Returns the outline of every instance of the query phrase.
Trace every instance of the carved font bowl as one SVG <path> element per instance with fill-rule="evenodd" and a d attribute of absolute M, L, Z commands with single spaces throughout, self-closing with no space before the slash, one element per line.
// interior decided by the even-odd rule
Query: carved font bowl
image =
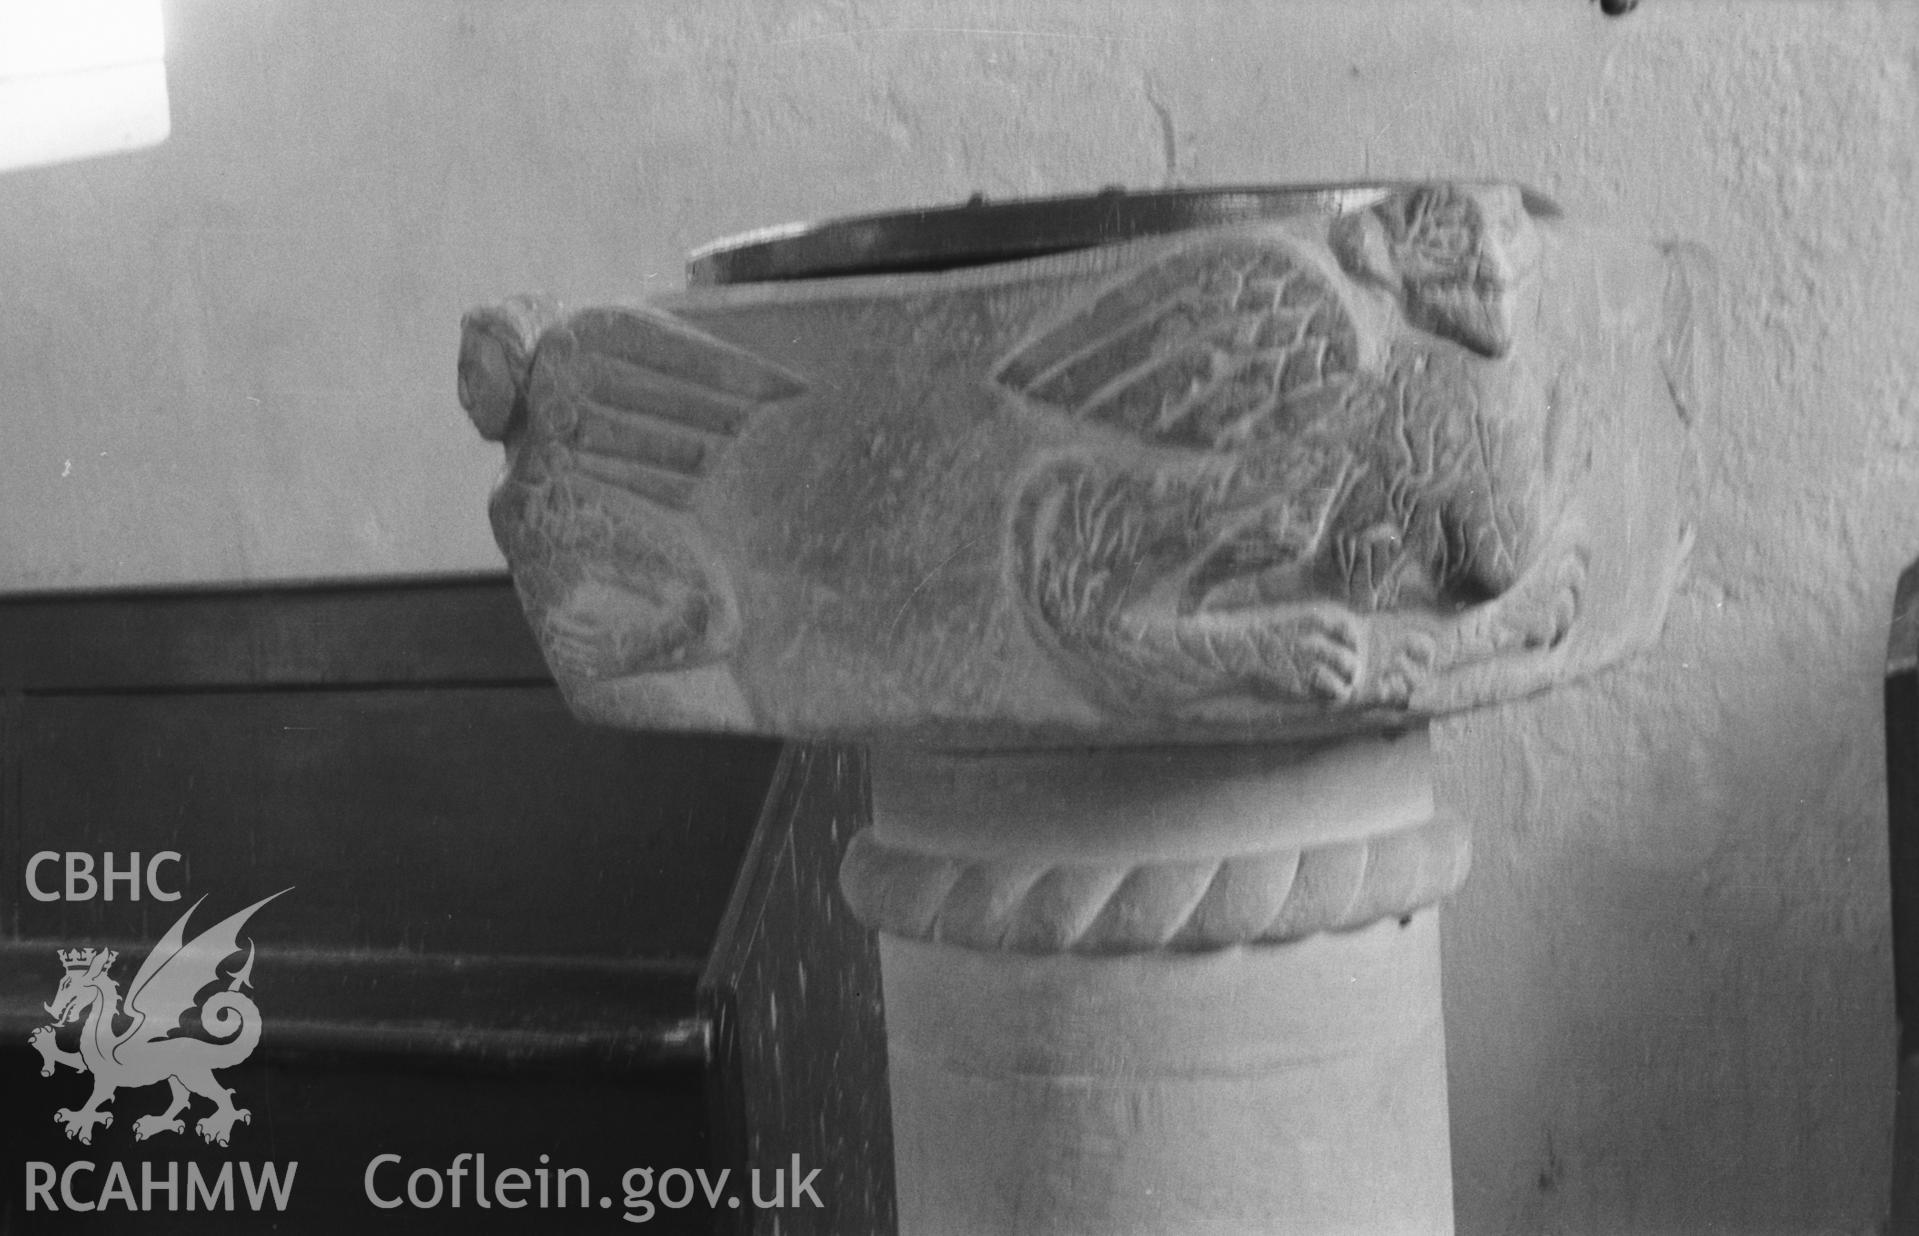
<path fill-rule="evenodd" d="M 1522 695 L 1609 664 L 1656 635 L 1686 542 L 1680 506 L 1692 367 L 1694 266 L 1684 254 L 1577 225 L 1537 195 L 1506 185 L 1431 183 L 1055 200 L 876 218 L 747 238 L 697 255 L 694 288 L 641 304 L 575 309 L 525 297 L 467 315 L 460 356 L 461 398 L 478 428 L 507 451 L 491 514 L 532 624 L 569 702 L 585 718 L 624 726 L 907 741 L 958 747 L 1293 740 L 1401 728 L 1437 714 Z"/>

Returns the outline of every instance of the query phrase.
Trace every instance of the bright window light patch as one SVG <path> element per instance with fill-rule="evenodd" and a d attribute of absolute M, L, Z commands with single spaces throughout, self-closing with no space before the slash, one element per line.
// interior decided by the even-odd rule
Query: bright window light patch
<path fill-rule="evenodd" d="M 159 0 L 0 0 L 0 171 L 55 163 L 152 146 L 166 139 L 170 126 L 164 62 L 164 38 Z"/>

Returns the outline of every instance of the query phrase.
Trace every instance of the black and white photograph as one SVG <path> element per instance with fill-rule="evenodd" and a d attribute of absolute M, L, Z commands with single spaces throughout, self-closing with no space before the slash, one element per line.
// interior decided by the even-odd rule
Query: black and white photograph
<path fill-rule="evenodd" d="M 1919 3 L 1872 0 L 0 0 L 0 1234 L 672 1233 L 741 1236 L 1891 1236 L 1919 1232 Z"/>

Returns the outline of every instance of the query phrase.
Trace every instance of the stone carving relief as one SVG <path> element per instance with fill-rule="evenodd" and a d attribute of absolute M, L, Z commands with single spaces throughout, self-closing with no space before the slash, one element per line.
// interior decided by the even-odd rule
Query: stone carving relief
<path fill-rule="evenodd" d="M 853 736 L 917 730 L 939 741 L 1274 737 L 1374 728 L 1535 689 L 1611 660 L 1654 633 L 1683 543 L 1675 499 L 1681 420 L 1660 379 L 1686 350 L 1668 282 L 1685 273 L 1651 249 L 1569 229 L 1548 204 L 1513 187 L 1434 184 L 1383 189 L 1365 209 L 1217 228 L 973 270 L 696 290 L 651 306 L 564 313 L 548 302 L 519 300 L 468 315 L 460 359 L 462 398 L 480 429 L 508 446 L 509 466 L 492 502 L 494 528 L 561 683 L 586 715 L 631 723 Z M 1587 588 L 1597 572 L 1612 606 L 1595 614 Z"/>
<path fill-rule="evenodd" d="M 1132 274 L 1022 348 L 999 369 L 997 379 L 1045 409 L 1108 431 L 1042 462 L 1015 498 L 1009 557 L 1036 626 L 1118 707 L 1134 697 L 1169 700 L 1244 690 L 1302 702 L 1403 705 L 1433 672 L 1508 652 L 1552 648 L 1575 621 L 1584 550 L 1567 544 L 1542 562 L 1554 515 L 1522 409 L 1484 398 L 1471 370 L 1510 349 L 1513 312 L 1538 243 L 1516 192 L 1471 195 L 1440 186 L 1338 221 L 1332 244 L 1346 270 L 1394 292 L 1405 321 L 1364 322 L 1311 252 L 1286 237 L 1202 239 Z M 1425 327 L 1465 346 L 1452 349 L 1418 337 Z"/>
<path fill-rule="evenodd" d="M 460 364 L 460 392 L 484 434 L 520 448 L 490 503 L 491 521 L 549 661 L 563 681 L 586 682 L 633 674 L 691 669 L 727 657 L 740 637 L 739 608 L 725 571 L 689 512 L 695 488 L 755 414 L 806 390 L 800 379 L 661 313 L 632 310 L 581 312 L 563 321 L 554 304 L 530 297 L 467 315 Z"/>

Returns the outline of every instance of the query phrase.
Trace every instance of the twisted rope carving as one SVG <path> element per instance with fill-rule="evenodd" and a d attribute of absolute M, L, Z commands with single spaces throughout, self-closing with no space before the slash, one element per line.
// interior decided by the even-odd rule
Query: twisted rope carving
<path fill-rule="evenodd" d="M 1210 950 L 1241 944 L 1286 942 L 1324 931 L 1353 929 L 1435 903 L 1460 887 L 1470 863 L 1470 834 L 1464 824 L 1442 815 L 1414 828 L 1353 842 L 1237 855 L 1219 859 L 1133 863 L 996 861 L 943 856 L 891 845 L 867 829 L 854 837 L 841 867 L 841 888 L 861 923 L 891 935 L 988 951 L 1101 954 Z"/>

